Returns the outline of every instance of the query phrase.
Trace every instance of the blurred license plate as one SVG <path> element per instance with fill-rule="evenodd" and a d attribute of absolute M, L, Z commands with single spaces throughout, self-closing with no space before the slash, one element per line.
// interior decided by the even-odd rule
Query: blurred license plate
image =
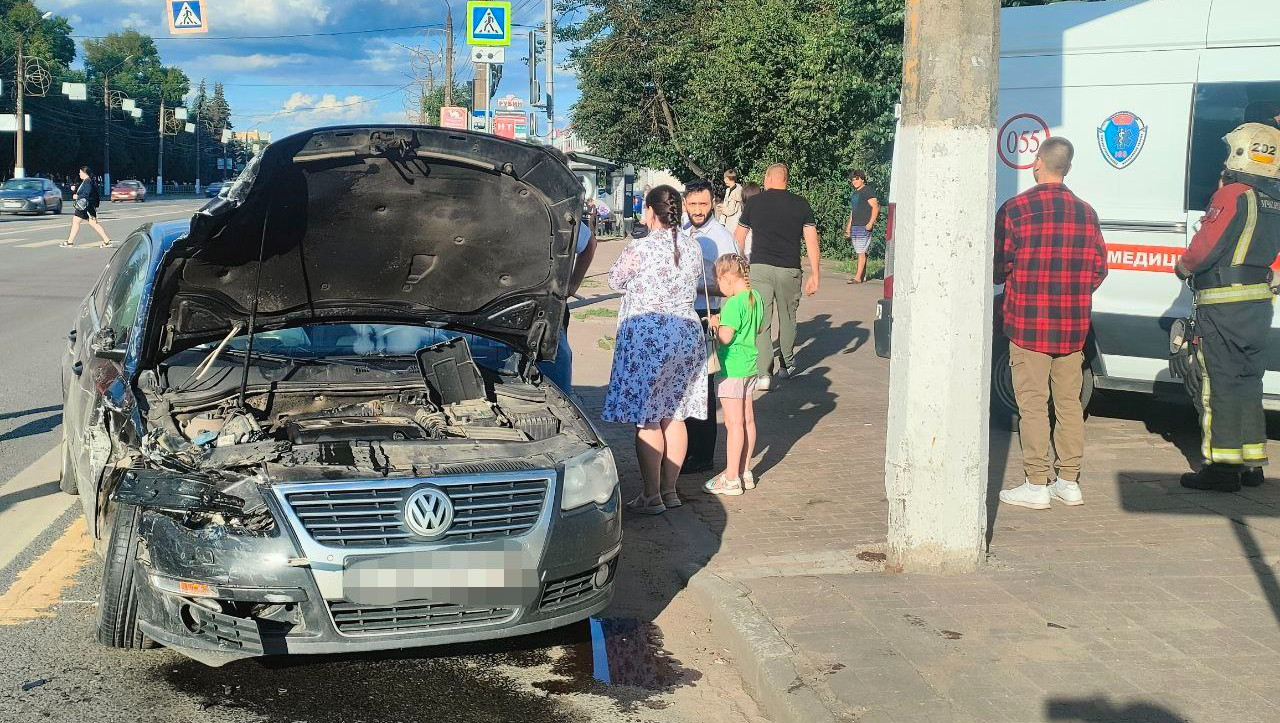
<path fill-rule="evenodd" d="M 475 606 L 513 605 L 532 601 L 540 587 L 536 562 L 521 548 L 510 549 L 451 551 L 421 551 L 349 558 L 344 569 L 344 596 L 351 602 L 364 605 L 391 605 L 402 602 L 429 600 L 433 602 Z"/>
<path fill-rule="evenodd" d="M 18 208 L 23 207 L 24 203 L 20 201 L 5 201 L 4 206 L 7 208 Z"/>

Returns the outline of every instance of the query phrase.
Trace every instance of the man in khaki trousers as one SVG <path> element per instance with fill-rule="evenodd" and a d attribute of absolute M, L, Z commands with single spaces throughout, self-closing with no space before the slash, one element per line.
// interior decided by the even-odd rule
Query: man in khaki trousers
<path fill-rule="evenodd" d="M 1083 350 L 1089 332 L 1092 295 L 1106 277 L 1106 251 L 1096 212 L 1063 184 L 1073 159 L 1073 148 L 1065 138 L 1053 137 L 1043 142 L 1033 167 L 1036 186 L 1006 202 L 997 214 L 995 226 L 996 246 L 994 282 L 1004 285 L 1004 330 L 1009 342 L 1011 372 L 1020 415 L 1019 437 L 1024 459 L 1024 484 L 1000 493 L 1001 502 L 1032 509 L 1049 509 L 1053 500 L 1066 505 L 1084 504 L 1079 482 L 1084 451 L 1084 422 L 1081 401 Z M 1056 425 L 1051 439 L 1057 458 L 1056 473 L 1050 454 L 1049 400 L 1053 402 Z"/>

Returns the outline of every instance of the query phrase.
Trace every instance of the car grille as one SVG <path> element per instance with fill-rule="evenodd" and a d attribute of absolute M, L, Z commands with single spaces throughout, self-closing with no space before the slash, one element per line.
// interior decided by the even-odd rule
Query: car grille
<path fill-rule="evenodd" d="M 345 602 L 330 602 L 328 607 L 338 632 L 347 635 L 372 635 L 394 633 L 416 632 L 466 628 L 503 623 L 511 619 L 518 610 L 512 607 L 470 608 L 461 605 L 434 603 L 423 601 L 402 603 L 394 606 L 371 606 Z"/>
<path fill-rule="evenodd" d="M 308 534 L 319 543 L 336 547 L 365 548 L 412 544 L 417 537 L 402 525 L 401 506 L 405 491 L 417 486 L 421 481 L 415 480 L 400 486 L 345 487 L 338 490 L 312 491 L 300 490 L 287 494 L 286 499 Z M 444 478 L 432 479 L 449 497 L 454 507 L 453 522 L 442 540 L 469 541 L 521 535 L 532 528 L 540 515 L 548 490 L 549 478 L 468 479 L 464 477 L 453 481 Z"/>
<path fill-rule="evenodd" d="M 538 605 L 541 610 L 546 610 L 566 607 L 596 595 L 601 590 L 594 587 L 593 580 L 596 570 L 593 570 L 557 581 L 550 582 L 545 585 Z M 610 562 L 611 567 L 616 563 Z"/>

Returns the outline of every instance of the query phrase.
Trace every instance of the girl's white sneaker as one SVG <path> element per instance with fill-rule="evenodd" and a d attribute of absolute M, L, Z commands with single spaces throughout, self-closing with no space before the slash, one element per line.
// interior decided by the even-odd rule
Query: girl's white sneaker
<path fill-rule="evenodd" d="M 750 471 L 745 471 L 742 475 L 742 487 L 747 490 L 754 489 L 756 486 L 756 482 L 753 473 Z"/>
<path fill-rule="evenodd" d="M 738 496 L 743 494 L 742 483 L 738 480 L 727 480 L 723 474 L 713 478 L 704 484 L 704 491 L 711 494 L 717 495 Z"/>

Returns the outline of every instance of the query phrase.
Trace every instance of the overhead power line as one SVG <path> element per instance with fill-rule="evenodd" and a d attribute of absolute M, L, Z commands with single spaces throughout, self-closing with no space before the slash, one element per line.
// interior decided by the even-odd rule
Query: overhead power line
<path fill-rule="evenodd" d="M 415 25 L 356 30 L 266 35 L 234 35 L 213 36 L 195 35 L 162 36 L 150 38 L 156 42 L 179 41 L 217 41 L 290 39 L 311 38 L 412 31 L 427 29 L 445 29 L 443 24 L 419 24 Z M 103 39 L 108 36 L 98 35 L 84 35 L 72 34 L 67 37 L 78 39 Z M 538 29 L 543 26 L 528 25 L 512 23 L 512 27 L 530 29 Z"/>

